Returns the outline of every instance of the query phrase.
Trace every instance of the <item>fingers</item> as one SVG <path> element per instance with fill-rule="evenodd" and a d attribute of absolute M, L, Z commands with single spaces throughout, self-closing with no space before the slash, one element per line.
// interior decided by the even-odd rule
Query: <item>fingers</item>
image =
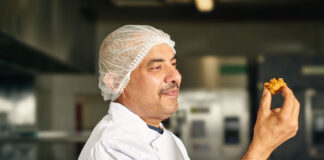
<path fill-rule="evenodd" d="M 272 97 L 268 89 L 264 88 L 263 95 L 260 103 L 260 107 L 259 111 L 264 114 L 275 113 L 279 113 L 279 112 L 286 117 L 291 117 L 294 121 L 298 121 L 299 114 L 300 110 L 299 102 L 298 101 L 291 90 L 286 86 L 285 85 L 282 89 L 282 94 L 284 97 L 284 102 L 282 108 L 271 109 L 271 105 Z"/>
<path fill-rule="evenodd" d="M 291 90 L 286 86 L 285 86 L 282 91 L 282 94 L 284 97 L 285 98 L 284 103 L 281 110 L 282 110 L 281 115 L 284 117 L 291 117 L 288 119 L 291 119 L 291 124 L 292 124 L 298 128 L 298 121 L 300 109 L 300 105 L 298 101 Z"/>
<path fill-rule="evenodd" d="M 275 108 L 271 110 L 273 113 L 279 113 L 281 110 L 281 108 Z"/>
<path fill-rule="evenodd" d="M 284 98 L 283 107 L 282 105 L 282 110 L 283 114 L 289 114 L 289 115 L 293 114 L 294 107 L 296 99 L 292 91 L 286 86 L 285 85 L 282 89 L 282 94 Z"/>
<path fill-rule="evenodd" d="M 270 93 L 268 89 L 264 88 L 263 93 L 263 94 L 260 104 L 260 108 L 259 110 L 266 114 L 271 112 L 271 102 L 272 98 Z"/>
<path fill-rule="evenodd" d="M 300 104 L 296 98 L 294 109 L 293 112 L 293 120 L 298 121 L 300 110 Z"/>

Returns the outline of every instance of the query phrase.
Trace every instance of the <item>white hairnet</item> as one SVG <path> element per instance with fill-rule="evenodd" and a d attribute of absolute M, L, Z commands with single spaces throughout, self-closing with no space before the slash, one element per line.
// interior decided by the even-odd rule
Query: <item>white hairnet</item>
<path fill-rule="evenodd" d="M 103 41 L 100 48 L 99 55 L 99 83 L 98 85 L 101 90 L 101 93 L 105 101 L 110 100 L 112 101 L 118 98 L 127 84 L 130 78 L 130 74 L 141 62 L 152 47 L 158 44 L 164 43 L 170 46 L 173 50 L 175 54 L 174 45 L 175 47 L 175 42 L 171 40 L 169 35 L 151 26 L 145 25 L 126 25 L 119 28 L 108 35 Z M 104 77 L 107 72 L 112 79 L 111 80 L 113 88 L 108 86 L 104 83 Z"/>

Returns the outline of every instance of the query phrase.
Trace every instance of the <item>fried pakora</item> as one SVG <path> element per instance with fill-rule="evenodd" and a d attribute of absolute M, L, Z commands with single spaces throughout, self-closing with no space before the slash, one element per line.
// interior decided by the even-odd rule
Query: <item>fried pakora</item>
<path fill-rule="evenodd" d="M 269 81 L 271 82 L 266 82 L 264 83 L 264 87 L 268 89 L 272 95 L 274 95 L 280 92 L 282 87 L 286 85 L 286 84 L 283 79 L 284 78 L 278 78 L 278 80 L 275 78 L 273 78 Z"/>

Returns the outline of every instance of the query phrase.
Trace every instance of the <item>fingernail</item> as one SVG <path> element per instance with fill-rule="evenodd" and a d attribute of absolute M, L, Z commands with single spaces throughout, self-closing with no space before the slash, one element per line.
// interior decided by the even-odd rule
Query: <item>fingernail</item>
<path fill-rule="evenodd" d="M 266 88 L 264 88 L 263 91 L 263 95 L 261 96 L 265 96 L 267 93 L 268 92 Z"/>

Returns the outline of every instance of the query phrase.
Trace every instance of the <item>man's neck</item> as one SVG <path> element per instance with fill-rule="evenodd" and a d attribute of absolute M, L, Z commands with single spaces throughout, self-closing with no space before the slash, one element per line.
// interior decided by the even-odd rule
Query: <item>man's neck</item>
<path fill-rule="evenodd" d="M 160 125 L 161 121 L 155 120 L 149 120 L 141 118 L 145 121 L 146 124 L 153 126 L 157 128 L 160 128 Z"/>

